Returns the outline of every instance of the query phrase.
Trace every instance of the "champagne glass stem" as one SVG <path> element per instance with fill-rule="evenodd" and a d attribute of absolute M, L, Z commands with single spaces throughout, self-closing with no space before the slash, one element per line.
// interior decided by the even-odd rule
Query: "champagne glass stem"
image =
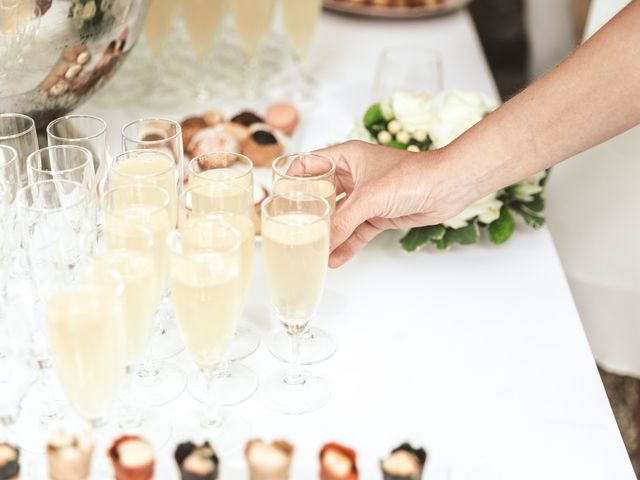
<path fill-rule="evenodd" d="M 37 384 L 42 396 L 42 403 L 43 409 L 40 421 L 43 428 L 47 428 L 54 422 L 62 418 L 62 412 L 59 403 L 52 394 L 54 388 L 52 376 L 53 376 L 52 368 L 50 367 L 41 367 L 39 370 L 39 374 L 37 377 Z"/>
<path fill-rule="evenodd" d="M 286 384 L 294 386 L 303 384 L 305 382 L 301 372 L 300 358 L 301 336 L 299 331 L 288 332 L 292 350 L 291 361 L 289 364 L 284 380 Z"/>
<path fill-rule="evenodd" d="M 215 370 L 216 379 L 217 378 L 226 378 L 230 376 L 231 375 L 230 368 L 230 364 L 231 362 L 227 359 L 222 359 L 218 364 Z"/>
<path fill-rule="evenodd" d="M 146 378 L 156 376 L 159 372 L 157 363 L 153 357 L 153 341 L 148 340 L 146 347 L 144 350 L 143 357 L 137 370 L 137 376 L 142 378 Z"/>
<path fill-rule="evenodd" d="M 126 378 L 125 385 L 122 396 L 122 401 L 123 405 L 119 425 L 122 429 L 127 430 L 138 428 L 142 425 L 141 409 L 136 404 L 133 392 L 133 384 L 135 380 L 134 372 L 135 368 L 132 366 L 126 366 Z"/>
<path fill-rule="evenodd" d="M 204 376 L 206 392 L 204 403 L 204 416 L 201 424 L 203 428 L 216 430 L 222 427 L 222 421 L 218 399 L 215 391 L 216 383 L 216 369 L 212 369 L 203 369 L 202 372 Z"/>

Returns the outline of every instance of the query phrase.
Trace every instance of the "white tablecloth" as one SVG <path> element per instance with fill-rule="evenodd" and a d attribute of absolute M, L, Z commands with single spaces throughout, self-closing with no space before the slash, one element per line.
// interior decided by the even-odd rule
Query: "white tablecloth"
<path fill-rule="evenodd" d="M 531 232 L 522 227 L 508 244 L 498 248 L 485 243 L 444 253 L 423 252 L 405 256 L 398 247 L 396 234 L 383 235 L 344 268 L 330 272 L 317 323 L 335 333 L 340 343 L 337 355 L 314 369 L 330 378 L 333 394 L 327 407 L 308 416 L 290 417 L 267 411 L 255 396 L 234 410 L 248 414 L 254 436 L 290 438 L 297 446 L 294 480 L 314 479 L 318 449 L 325 441 L 340 440 L 358 449 L 362 479 L 381 479 L 377 461 L 404 439 L 427 447 L 430 454 L 428 479 L 635 479 L 548 231 Z M 382 47 L 393 44 L 420 44 L 438 49 L 444 57 L 444 86 L 480 90 L 495 96 L 496 91 L 468 13 L 462 12 L 436 19 L 404 22 L 370 21 L 324 13 L 313 55 L 320 84 L 318 107 L 304 115 L 300 149 L 311 149 L 341 138 L 369 101 L 375 60 Z M 117 151 L 119 128 L 126 120 L 152 113 L 136 105 L 97 107 L 104 103 L 92 102 L 81 109 L 108 119 L 113 150 Z M 247 311 L 263 334 L 277 326 L 272 322 L 258 253 L 252 293 Z M 196 414 L 197 403 L 185 393 L 176 401 L 159 409 L 173 418 L 178 431 L 183 416 Z M 263 376 L 280 367 L 263 346 L 245 362 Z M 174 478 L 171 455 L 174 441 L 159 456 L 159 479 Z M 241 454 L 225 459 L 226 478 L 244 478 Z M 174 361 L 188 370 L 193 368 L 185 352 Z M 182 115 L 192 111 L 190 106 L 180 105 Z"/>

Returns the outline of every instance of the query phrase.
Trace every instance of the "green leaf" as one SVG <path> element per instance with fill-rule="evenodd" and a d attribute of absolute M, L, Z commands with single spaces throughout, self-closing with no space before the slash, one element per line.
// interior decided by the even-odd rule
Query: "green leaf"
<path fill-rule="evenodd" d="M 488 226 L 488 231 L 490 239 L 494 244 L 498 245 L 507 241 L 512 234 L 515 228 L 515 222 L 512 214 L 509 208 L 505 204 L 501 207 L 499 219 L 497 219 Z"/>
<path fill-rule="evenodd" d="M 526 208 L 526 204 L 513 204 L 512 209 L 517 213 L 522 216 L 525 222 L 532 228 L 537 229 L 541 228 L 545 223 L 545 218 L 542 216 L 530 211 Z"/>
<path fill-rule="evenodd" d="M 431 242 L 434 244 L 437 249 L 442 250 L 449 250 L 451 246 L 451 242 L 445 237 L 441 239 L 431 239 Z"/>
<path fill-rule="evenodd" d="M 522 202 L 527 209 L 532 212 L 539 213 L 543 211 L 545 207 L 545 203 L 544 199 L 540 193 L 533 196 L 533 200 L 528 202 Z"/>
<path fill-rule="evenodd" d="M 463 245 L 467 245 L 475 243 L 479 240 L 479 229 L 477 224 L 475 221 L 470 223 L 466 226 L 458 229 L 454 229 L 448 228 L 443 239 L 450 244 L 457 243 Z"/>
<path fill-rule="evenodd" d="M 428 226 L 411 229 L 400 241 L 402 248 L 407 252 L 413 252 L 425 246 L 428 241 L 440 240 L 445 234 L 446 230 L 444 226 L 440 225 L 435 225 L 431 226 Z"/>
<path fill-rule="evenodd" d="M 379 103 L 375 103 L 368 108 L 364 115 L 363 120 L 365 127 L 370 127 L 374 124 L 385 120 L 382 114 L 381 108 Z"/>
<path fill-rule="evenodd" d="M 399 149 L 405 150 L 407 146 L 407 144 L 405 144 L 394 139 L 393 139 L 388 143 L 387 142 L 386 146 Z"/>

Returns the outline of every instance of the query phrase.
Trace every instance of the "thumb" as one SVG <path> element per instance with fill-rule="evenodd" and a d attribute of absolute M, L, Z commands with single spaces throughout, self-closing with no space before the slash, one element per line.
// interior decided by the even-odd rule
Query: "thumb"
<path fill-rule="evenodd" d="M 333 251 L 344 243 L 360 225 L 370 218 L 377 216 L 372 206 L 373 202 L 365 201 L 359 193 L 354 192 L 343 201 L 340 202 L 332 216 L 332 223 L 330 244 L 331 244 L 330 250 Z"/>

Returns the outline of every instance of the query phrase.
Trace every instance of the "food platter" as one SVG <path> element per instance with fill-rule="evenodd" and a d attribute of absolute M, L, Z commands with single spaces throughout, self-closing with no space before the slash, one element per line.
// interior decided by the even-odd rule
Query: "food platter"
<path fill-rule="evenodd" d="M 426 17 L 445 14 L 467 6 L 473 0 L 444 0 L 430 2 L 433 4 L 426 4 L 413 6 L 399 5 L 379 5 L 369 1 L 337 0 L 323 0 L 323 4 L 326 9 L 338 12 L 361 16 L 385 18 L 413 18 Z"/>

